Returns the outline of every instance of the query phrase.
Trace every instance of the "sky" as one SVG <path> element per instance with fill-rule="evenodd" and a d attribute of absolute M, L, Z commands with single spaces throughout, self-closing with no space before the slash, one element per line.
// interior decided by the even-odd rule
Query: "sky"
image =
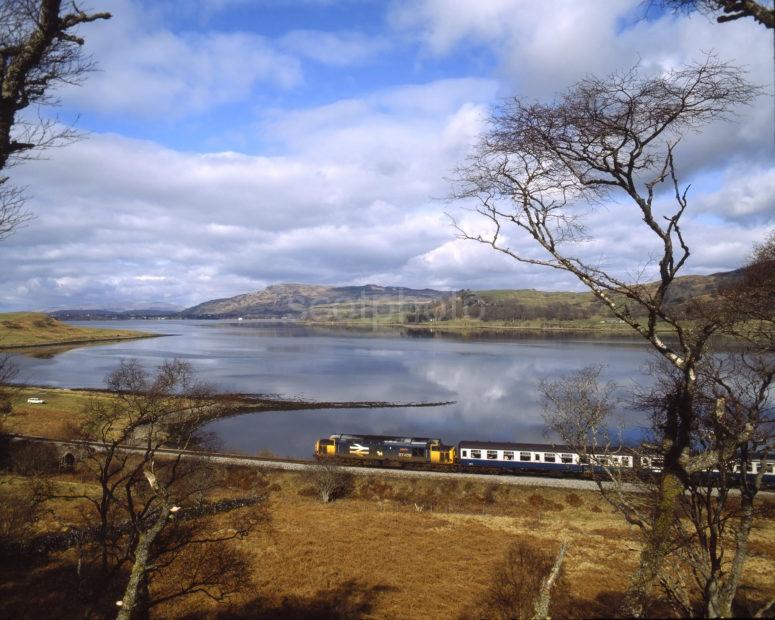
<path fill-rule="evenodd" d="M 535 288 L 545 290 L 580 290 L 580 284 L 562 273 L 514 262 L 482 245 L 457 238 L 449 214 L 472 231 L 484 225 L 466 203 L 449 201 L 450 179 L 485 128 L 489 110 L 511 96 L 546 102 L 586 75 L 605 75 L 637 65 L 645 72 L 663 72 L 703 58 L 708 51 L 741 67 L 766 93 L 727 122 L 721 119 L 682 140 L 675 155 L 681 183 L 691 184 L 684 232 L 693 253 L 684 273 L 705 274 L 736 268 L 775 225 L 775 154 L 772 93 L 773 33 L 747 19 L 721 25 L 704 16 L 653 12 L 645 17 L 641 0 L 223 0 L 89 0 L 91 9 L 111 11 L 113 19 L 81 26 L 80 33 L 97 68 L 82 84 L 59 89 L 60 106 L 30 112 L 77 127 L 83 139 L 8 170 L 13 183 L 27 188 L 27 207 L 36 217 L 0 245 L 0 310 L 105 307 L 188 306 L 285 282 L 343 285 L 373 284 L 444 289 Z M 655 249 L 631 203 L 617 196 L 586 211 L 591 239 L 577 249 L 580 255 L 626 278 L 645 270 Z"/>

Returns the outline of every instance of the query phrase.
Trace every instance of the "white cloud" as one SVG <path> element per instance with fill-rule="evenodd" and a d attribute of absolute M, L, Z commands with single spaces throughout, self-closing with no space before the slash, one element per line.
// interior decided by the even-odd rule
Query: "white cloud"
<path fill-rule="evenodd" d="M 293 30 L 282 36 L 278 41 L 278 45 L 289 52 L 325 65 L 340 67 L 346 67 L 365 64 L 377 55 L 390 49 L 391 43 L 389 39 L 383 36 L 370 36 L 357 32 L 333 32 L 314 30 Z"/>
<path fill-rule="evenodd" d="M 625 25 L 622 19 L 640 0 L 538 3 L 519 0 L 424 2 L 398 5 L 392 16 L 394 27 L 413 33 L 438 62 L 476 44 L 498 56 L 498 67 L 491 75 L 450 78 L 380 89 L 321 105 L 274 109 L 242 132 L 272 147 L 259 153 L 179 151 L 157 143 L 103 132 L 13 170 L 15 182 L 31 186 L 29 206 L 38 219 L 0 245 L 5 284 L 0 293 L 0 308 L 119 304 L 140 299 L 189 304 L 252 290 L 276 281 L 397 284 L 418 287 L 571 289 L 580 286 L 560 272 L 518 264 L 482 245 L 458 240 L 443 211 L 454 211 L 468 229 L 486 225 L 480 218 L 438 199 L 449 194 L 448 177 L 484 127 L 488 107 L 498 96 L 514 92 L 543 98 L 589 72 L 601 73 L 630 64 L 639 52 L 645 70 L 661 71 L 695 56 L 699 49 L 716 46 L 722 59 L 746 49 L 754 80 L 769 80 L 770 37 L 751 24 L 716 25 L 697 17 Z M 84 34 L 103 70 L 66 97 L 84 109 L 158 118 L 192 115 L 250 97 L 258 84 L 281 91 L 302 82 L 300 57 L 344 69 L 400 43 L 389 32 L 369 40 L 354 31 L 328 33 L 296 30 L 272 40 L 251 33 L 177 32 L 165 28 L 159 11 L 115 0 L 109 8 L 117 15 L 108 28 L 90 27 Z M 677 155 L 681 178 L 695 181 L 684 228 L 693 253 L 686 273 L 705 273 L 734 268 L 775 221 L 775 174 L 771 158 L 771 101 L 765 99 L 746 109 L 736 123 L 719 123 L 681 143 Z M 636 275 L 655 248 L 630 204 L 609 204 L 590 213 L 588 223 L 594 240 L 575 248 L 584 259 L 604 264 L 624 277 Z M 513 245 L 530 254 L 539 250 L 511 232 Z"/>
<path fill-rule="evenodd" d="M 159 17 L 159 8 L 140 7 L 126 0 L 103 2 L 113 15 L 113 19 L 84 27 L 87 51 L 97 60 L 99 70 L 91 74 L 82 86 L 65 90 L 63 96 L 66 102 L 82 110 L 94 110 L 104 114 L 121 114 L 148 119 L 177 118 L 206 111 L 223 104 L 243 101 L 251 95 L 259 83 L 284 89 L 291 88 L 304 81 L 299 59 L 279 50 L 267 38 L 246 32 L 173 32 L 165 27 Z"/>

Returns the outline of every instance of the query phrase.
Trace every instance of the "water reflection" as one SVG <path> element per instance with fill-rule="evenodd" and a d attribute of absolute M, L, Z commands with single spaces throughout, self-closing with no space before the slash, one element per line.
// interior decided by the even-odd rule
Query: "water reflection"
<path fill-rule="evenodd" d="M 516 337 L 462 337 L 434 334 L 430 336 L 382 329 L 372 331 L 254 323 L 174 321 L 142 322 L 106 322 L 105 326 L 172 334 L 164 338 L 120 342 L 101 346 L 73 349 L 49 358 L 18 357 L 23 382 L 70 387 L 101 387 L 105 375 L 123 358 L 136 358 L 149 367 L 173 356 L 190 361 L 203 378 L 227 390 L 331 401 L 356 400 L 403 402 L 455 400 L 454 405 L 426 408 L 355 410 L 325 410 L 246 414 L 210 425 L 225 448 L 250 453 L 269 450 L 281 455 L 308 456 L 316 438 L 339 432 L 434 436 L 449 442 L 470 439 L 543 441 L 544 437 L 537 386 L 541 378 L 558 376 L 590 364 L 605 364 L 605 379 L 627 387 L 646 380 L 642 370 L 649 357 L 648 349 L 635 339 L 565 336 L 541 337 L 521 333 Z M 629 411 L 629 424 L 636 426 L 642 422 Z"/>

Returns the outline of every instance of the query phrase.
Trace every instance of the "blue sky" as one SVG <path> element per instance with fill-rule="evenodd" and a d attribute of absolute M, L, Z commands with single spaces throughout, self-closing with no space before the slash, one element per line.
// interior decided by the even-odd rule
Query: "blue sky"
<path fill-rule="evenodd" d="M 772 34 L 747 19 L 721 26 L 702 16 L 654 14 L 643 20 L 640 0 L 554 0 L 540 3 L 524 0 L 339 1 L 335 0 L 199 0 L 179 1 L 91 0 L 92 9 L 112 11 L 114 19 L 82 27 L 87 49 L 99 68 L 80 86 L 61 89 L 62 106 L 40 112 L 77 125 L 85 139 L 11 170 L 13 181 L 27 187 L 34 220 L 0 245 L 4 284 L 0 292 L 0 309 L 141 305 L 160 302 L 180 306 L 255 290 L 276 282 L 403 285 L 416 287 L 573 289 L 579 285 L 562 275 L 513 263 L 482 246 L 456 239 L 445 212 L 452 212 L 471 228 L 482 225 L 462 205 L 445 202 L 450 172 L 463 160 L 483 128 L 489 107 L 509 95 L 546 100 L 587 74 L 604 74 L 639 63 L 645 72 L 661 72 L 698 59 L 709 50 L 746 68 L 751 79 L 772 91 Z M 762 96 L 731 123 L 718 122 L 683 141 L 678 152 L 681 180 L 692 184 L 686 225 L 694 253 L 686 273 L 707 273 L 734 268 L 775 223 L 772 96 Z M 636 212 L 615 201 L 590 213 L 588 224 L 596 239 L 578 251 L 623 276 L 640 271 L 652 249 L 640 231 Z"/>

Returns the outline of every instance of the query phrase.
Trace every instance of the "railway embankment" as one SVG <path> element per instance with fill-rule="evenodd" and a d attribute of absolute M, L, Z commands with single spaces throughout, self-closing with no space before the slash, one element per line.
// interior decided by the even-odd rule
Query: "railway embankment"
<path fill-rule="evenodd" d="M 267 501 L 208 518 L 213 529 L 231 527 L 229 518 L 243 522 L 257 518 L 265 509 L 271 519 L 269 527 L 258 527 L 235 543 L 248 573 L 255 576 L 255 583 L 226 602 L 229 617 L 492 617 L 483 604 L 502 567 L 504 555 L 514 541 L 527 541 L 534 547 L 555 553 L 561 541 L 569 543 L 566 561 L 567 597 L 555 616 L 606 617 L 612 617 L 636 561 L 640 542 L 638 532 L 628 526 L 596 492 L 580 488 L 555 487 L 544 484 L 581 481 L 540 480 L 540 486 L 524 485 L 525 479 L 509 476 L 447 475 L 436 472 L 390 471 L 350 468 L 354 475 L 344 496 L 330 503 L 322 503 L 305 471 L 305 464 L 231 455 L 198 455 L 221 465 L 213 469 L 218 481 L 207 501 L 218 502 L 255 493 Z M 0 570 L 0 617 L 38 617 L 55 607 L 64 618 L 78 616 L 78 601 L 66 587 L 50 588 L 51 579 L 74 574 L 78 559 L 77 548 L 57 550 L 38 560 L 35 571 Z M 76 463 L 71 471 L 51 474 L 54 496 L 35 528 L 38 535 L 61 533 L 80 527 L 86 502 L 67 498 L 94 493 L 94 480 Z M 751 537 L 751 555 L 744 579 L 747 593 L 758 600 L 775 594 L 770 577 L 775 566 L 772 550 L 775 521 L 762 518 Z M 160 617 L 215 616 L 225 609 L 204 595 L 196 600 L 166 602 L 155 610 Z M 11 489 L 21 481 L 17 473 L 0 472 L 0 488 Z M 762 497 L 761 510 L 775 511 L 775 502 Z M 45 583 L 50 585 L 45 598 L 38 595 Z"/>

